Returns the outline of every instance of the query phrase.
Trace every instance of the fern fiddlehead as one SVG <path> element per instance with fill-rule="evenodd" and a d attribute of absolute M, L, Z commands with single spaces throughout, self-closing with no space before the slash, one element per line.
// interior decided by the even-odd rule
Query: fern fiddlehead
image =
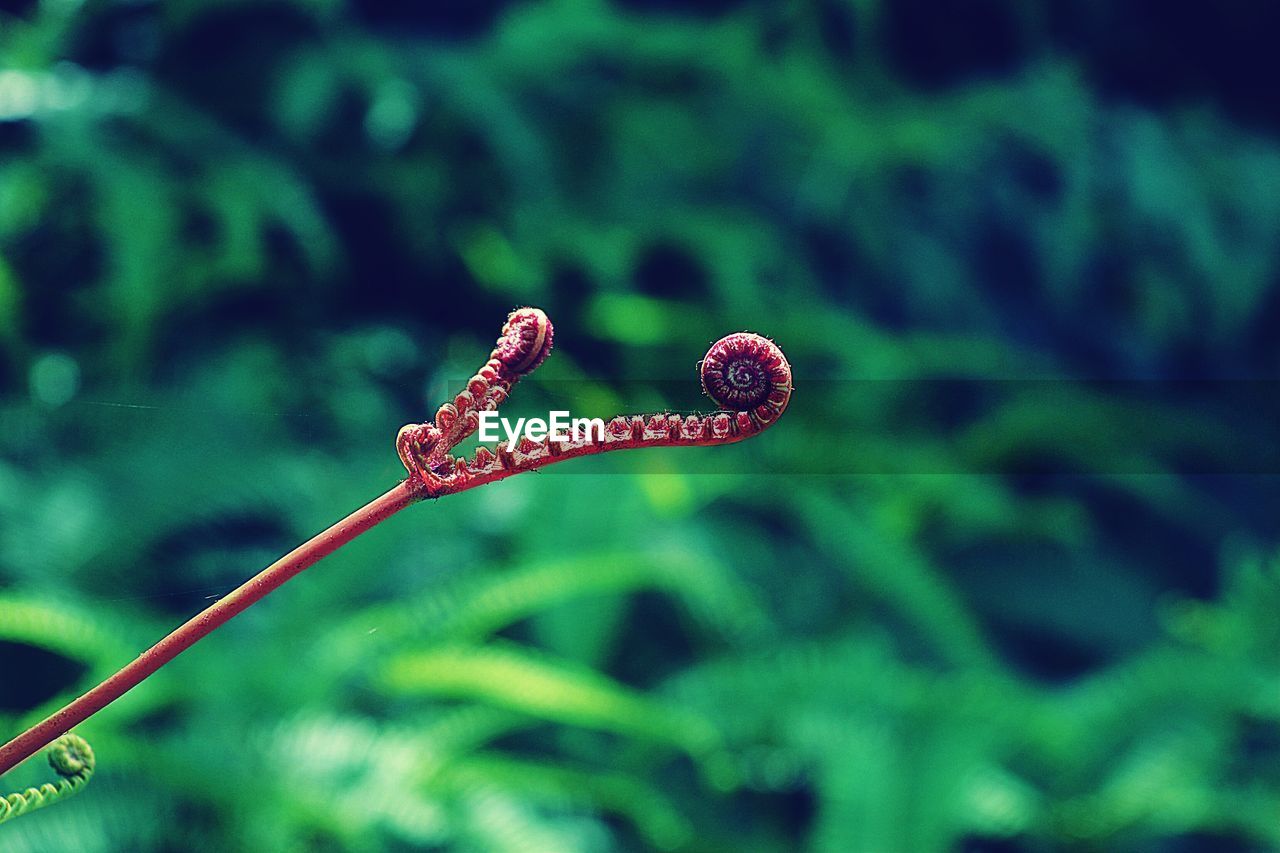
<path fill-rule="evenodd" d="M 606 424 L 602 434 L 587 433 L 567 441 L 544 440 L 500 443 L 494 453 L 481 446 L 470 460 L 451 457 L 449 452 L 460 440 L 475 431 L 479 412 L 495 408 L 506 396 L 515 380 L 541 363 L 550 349 L 552 338 L 551 322 L 536 308 L 514 312 L 489 361 L 452 403 L 441 407 L 434 422 L 407 425 L 401 431 L 396 445 L 413 485 L 427 498 L 459 492 L 564 460 L 614 450 L 648 447 L 701 446 L 734 443 L 759 433 L 776 421 L 789 404 L 792 387 L 791 367 L 778 346 L 766 338 L 752 333 L 737 333 L 722 338 L 711 347 L 701 363 L 700 372 L 704 393 L 722 408 L 717 412 L 688 415 L 665 413 L 615 417 Z M 507 342 L 518 317 L 525 323 L 520 351 Z M 521 366 L 519 373 L 497 357 L 505 345 L 520 353 L 511 360 Z M 527 310 L 536 313 L 536 319 L 523 315 Z M 456 426 L 465 418 L 466 427 Z"/>
<path fill-rule="evenodd" d="M 453 401 L 443 404 L 429 423 L 405 425 L 398 433 L 396 443 L 397 451 L 412 475 L 415 470 L 432 473 L 423 476 L 434 476 L 434 472 L 450 465 L 449 451 L 478 429 L 480 413 L 495 410 L 506 398 L 515 382 L 541 364 L 549 354 L 553 344 L 554 329 L 546 314 L 537 308 L 521 308 L 511 313 L 487 361 Z"/>
<path fill-rule="evenodd" d="M 481 413 L 495 410 L 505 400 L 515 383 L 542 363 L 551 351 L 555 332 L 547 315 L 537 308 L 520 308 L 510 314 L 488 360 L 455 399 L 441 406 L 431 422 L 402 427 L 394 445 L 409 474 L 407 479 L 299 546 L 188 621 L 96 687 L 0 747 L 1 775 L 126 693 L 198 641 L 302 571 L 402 509 L 421 500 L 460 492 L 566 459 L 620 449 L 728 444 L 754 436 L 773 424 L 788 406 L 792 389 L 792 372 L 784 355 L 772 341 L 752 333 L 735 333 L 713 344 L 699 366 L 704 390 L 721 410 L 693 415 L 660 413 L 612 418 L 602 431 L 563 442 L 523 440 L 496 446 L 495 453 L 481 447 L 471 460 L 451 456 L 452 448 L 477 430 Z"/>
<path fill-rule="evenodd" d="M 61 778 L 56 784 L 48 783 L 0 798 L 0 824 L 69 798 L 85 787 L 92 778 L 96 765 L 94 753 L 87 741 L 75 734 L 66 734 L 57 739 L 49 749 L 48 756 L 50 765 Z"/>

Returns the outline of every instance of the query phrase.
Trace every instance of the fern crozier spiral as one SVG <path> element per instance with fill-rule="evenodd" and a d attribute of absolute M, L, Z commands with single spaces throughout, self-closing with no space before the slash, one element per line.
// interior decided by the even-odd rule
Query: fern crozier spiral
<path fill-rule="evenodd" d="M 540 309 L 528 307 L 512 311 L 503 327 L 502 333 L 494 349 L 494 357 L 515 375 L 524 375 L 537 368 L 548 357 L 553 345 L 554 329 L 547 315 Z"/>
<path fill-rule="evenodd" d="M 81 737 L 74 734 L 64 734 L 51 745 L 48 754 L 48 759 L 51 766 L 60 777 L 56 784 L 47 783 L 5 796 L 0 796 L 0 824 L 57 803 L 75 794 L 88 784 L 93 775 L 96 764 L 92 747 Z"/>
<path fill-rule="evenodd" d="M 441 406 L 432 422 L 402 427 L 395 443 L 418 497 L 436 497 L 464 490 L 572 458 L 610 451 L 647 447 L 704 446 L 733 443 L 756 435 L 777 421 L 787 406 L 792 392 L 792 370 L 780 348 L 766 337 L 746 332 L 729 335 L 714 344 L 699 365 L 703 388 L 720 410 L 707 413 L 658 412 L 647 415 L 616 416 L 604 424 L 603 430 L 563 440 L 548 436 L 540 442 L 528 438 L 500 443 L 492 451 L 481 446 L 471 459 L 452 456 L 452 450 L 464 438 L 476 431 L 481 413 L 499 408 L 517 380 L 534 369 L 549 355 L 553 342 L 553 327 L 545 312 L 529 306 L 512 311 L 488 360 L 453 400 Z"/>
<path fill-rule="evenodd" d="M 790 366 L 780 348 L 767 338 L 753 333 L 742 332 L 729 335 L 714 343 L 699 366 L 703 391 L 721 408 L 730 411 L 748 413 L 762 425 L 771 423 L 786 409 L 792 390 L 792 375 Z"/>
<path fill-rule="evenodd" d="M 68 734 L 59 738 L 49 749 L 48 758 L 50 765 L 60 776 L 71 777 L 94 772 L 96 761 L 91 745 L 83 738 L 74 734 Z"/>

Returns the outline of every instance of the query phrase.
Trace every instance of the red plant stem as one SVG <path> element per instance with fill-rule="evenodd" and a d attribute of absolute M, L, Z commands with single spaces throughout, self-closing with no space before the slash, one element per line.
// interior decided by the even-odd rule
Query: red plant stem
<path fill-rule="evenodd" d="M 423 496 L 411 481 L 404 481 L 301 545 L 185 623 L 100 684 L 0 748 L 0 774 L 7 772 L 71 729 L 119 698 L 205 636 L 304 570 Z"/>
<path fill-rule="evenodd" d="M 439 409 L 433 422 L 403 426 L 395 443 L 409 478 L 300 546 L 197 615 L 101 684 L 0 748 L 0 774 L 5 773 L 142 682 L 203 637 L 305 569 L 400 510 L 421 499 L 456 493 L 563 460 L 612 450 L 665 446 L 702 446 L 733 443 L 764 431 L 786 410 L 792 391 L 791 368 L 782 352 L 771 340 L 749 333 L 733 333 L 714 343 L 699 367 L 705 392 L 726 411 L 687 416 L 667 413 L 613 418 L 602 434 L 559 445 L 547 440 L 539 444 L 526 440 L 514 447 L 499 445 L 496 455 L 481 447 L 471 461 L 451 456 L 452 447 L 476 430 L 480 413 L 497 409 L 517 380 L 537 367 L 550 353 L 554 333 L 549 318 L 537 308 L 521 308 L 511 313 L 487 363 L 469 380 L 467 389 Z"/>

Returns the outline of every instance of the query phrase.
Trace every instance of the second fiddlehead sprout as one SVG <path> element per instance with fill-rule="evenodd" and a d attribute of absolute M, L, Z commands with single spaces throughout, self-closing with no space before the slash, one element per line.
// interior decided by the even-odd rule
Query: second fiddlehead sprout
<path fill-rule="evenodd" d="M 61 778 L 56 784 L 48 783 L 0 798 L 0 824 L 64 800 L 80 791 L 91 780 L 95 767 L 95 756 L 89 744 L 78 735 L 68 734 L 57 739 L 48 752 L 50 765 Z"/>
<path fill-rule="evenodd" d="M 613 417 L 602 429 L 561 442 L 523 440 L 498 444 L 493 452 L 481 446 L 470 460 L 452 456 L 452 449 L 477 430 L 481 413 L 497 410 L 517 381 L 545 361 L 553 345 L 554 329 L 547 315 L 534 307 L 512 311 L 486 363 L 453 400 L 442 405 L 430 422 L 402 427 L 394 444 L 410 476 L 401 483 L 306 542 L 198 614 L 99 685 L 0 748 L 0 775 L 6 772 L 140 683 L 190 646 L 305 569 L 395 513 L 420 500 L 460 492 L 570 458 L 621 449 L 728 444 L 756 435 L 777 421 L 789 403 L 792 387 L 791 369 L 781 350 L 769 339 L 750 333 L 734 333 L 713 344 L 700 365 L 703 389 L 719 409 L 713 412 L 685 415 L 667 412 Z M 70 735 L 53 754 L 65 781 L 8 798 L 0 819 L 41 807 L 82 787 L 92 770 L 93 754 L 82 740 Z"/>

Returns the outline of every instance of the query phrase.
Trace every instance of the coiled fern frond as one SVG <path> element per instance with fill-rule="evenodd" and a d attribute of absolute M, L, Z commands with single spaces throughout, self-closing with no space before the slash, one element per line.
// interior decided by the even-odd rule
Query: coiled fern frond
<path fill-rule="evenodd" d="M 56 740 L 48 750 L 49 764 L 61 778 L 56 784 L 46 783 L 37 788 L 29 788 L 22 792 L 17 792 L 0 799 L 0 824 L 69 798 L 86 786 L 92 777 L 96 764 L 93 751 L 87 741 L 75 734 L 66 734 Z"/>

